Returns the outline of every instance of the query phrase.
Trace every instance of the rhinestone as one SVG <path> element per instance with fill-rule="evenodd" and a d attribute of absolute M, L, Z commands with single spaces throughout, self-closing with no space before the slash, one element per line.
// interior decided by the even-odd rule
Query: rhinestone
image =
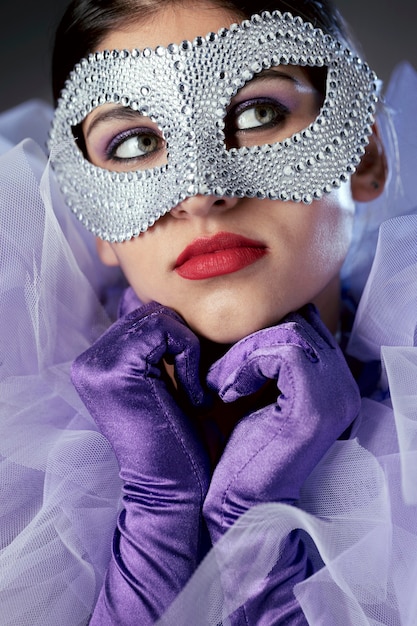
<path fill-rule="evenodd" d="M 359 162 L 372 130 L 373 117 L 378 99 L 376 77 L 356 56 L 345 52 L 346 47 L 299 18 L 273 11 L 237 25 L 182 44 L 139 51 L 107 51 L 90 55 L 74 67 L 59 99 L 49 143 L 57 178 L 68 204 L 89 230 L 110 241 L 121 241 L 137 236 L 184 198 L 197 193 L 291 200 L 308 204 L 347 180 Z M 224 143 L 224 116 L 231 97 L 260 70 L 280 63 L 308 64 L 328 67 L 328 85 L 326 102 L 316 121 L 307 128 L 280 142 L 251 147 L 227 149 Z M 161 167 L 125 173 L 117 173 L 99 168 L 83 159 L 70 127 L 80 123 L 91 110 L 109 100 L 129 106 L 156 122 L 169 146 L 168 163 Z M 326 157 L 328 162 L 324 168 L 321 163 Z"/>

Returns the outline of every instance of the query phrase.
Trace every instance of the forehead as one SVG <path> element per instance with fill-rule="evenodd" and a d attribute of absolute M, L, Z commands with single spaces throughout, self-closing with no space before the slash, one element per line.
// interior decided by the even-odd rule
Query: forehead
<path fill-rule="evenodd" d="M 179 44 L 184 40 L 192 40 L 198 36 L 204 35 L 209 32 L 216 32 L 222 28 L 229 28 L 231 24 L 241 20 L 241 16 L 236 12 L 232 12 L 209 3 L 201 2 L 193 6 L 188 3 L 180 4 L 171 4 L 150 16 L 146 20 L 134 23 L 128 27 L 110 32 L 99 42 L 99 48 L 112 50 L 117 49 L 121 50 L 128 49 L 163 46 L 173 43 Z"/>

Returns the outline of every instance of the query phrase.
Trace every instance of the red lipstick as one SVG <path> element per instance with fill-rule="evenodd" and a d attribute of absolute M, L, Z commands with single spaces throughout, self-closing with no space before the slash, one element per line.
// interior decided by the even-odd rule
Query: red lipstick
<path fill-rule="evenodd" d="M 201 280 L 236 272 L 254 263 L 268 253 L 265 245 L 258 241 L 252 240 L 237 234 L 226 232 L 221 232 L 211 237 L 202 237 L 195 240 L 188 246 L 183 251 L 177 258 L 174 269 L 183 278 L 191 280 Z"/>

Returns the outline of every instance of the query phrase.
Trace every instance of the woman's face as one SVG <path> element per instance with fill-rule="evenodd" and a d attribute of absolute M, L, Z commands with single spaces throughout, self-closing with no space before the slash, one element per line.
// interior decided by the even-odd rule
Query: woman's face
<path fill-rule="evenodd" d="M 220 198 L 212 196 L 197 196 L 186 199 L 139 237 L 122 243 L 98 243 L 103 259 L 119 263 L 128 281 L 143 302 L 155 300 L 176 310 L 197 333 L 219 343 L 231 343 L 254 331 L 277 322 L 288 313 L 311 301 L 316 302 L 326 320 L 327 309 L 338 296 L 337 277 L 350 241 L 353 209 L 349 186 L 345 185 L 310 205 L 253 198 Z M 241 89 L 231 103 L 226 121 L 227 141 L 230 146 L 257 145 L 278 141 L 306 127 L 316 118 L 322 98 L 315 90 L 304 70 L 297 66 L 285 65 L 263 72 Z M 101 115 L 104 106 L 94 110 L 85 120 L 83 128 L 89 158 L 95 164 L 105 168 L 125 171 L 152 167 L 166 162 L 165 146 L 159 130 L 149 119 Z M 101 49 L 133 49 L 176 43 L 226 27 L 241 18 L 217 7 L 198 3 L 198 9 L 188 5 L 169 6 L 148 22 L 110 33 L 101 43 Z"/>

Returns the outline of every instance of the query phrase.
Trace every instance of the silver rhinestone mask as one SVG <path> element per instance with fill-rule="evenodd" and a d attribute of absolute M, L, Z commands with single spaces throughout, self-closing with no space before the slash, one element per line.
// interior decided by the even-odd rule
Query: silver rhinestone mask
<path fill-rule="evenodd" d="M 253 197 L 309 203 L 348 180 L 360 161 L 371 132 L 377 98 L 377 77 L 364 63 L 337 40 L 288 13 L 273 12 L 256 15 L 240 24 L 179 45 L 132 51 L 105 51 L 90 55 L 77 64 L 66 83 L 56 110 L 49 141 L 54 170 L 67 203 L 89 231 L 105 240 L 122 242 L 147 230 L 159 218 L 190 195 L 205 194 L 220 196 Z M 327 67 L 327 83 L 325 100 L 314 122 L 285 140 L 266 145 L 228 149 L 225 144 L 224 119 L 232 98 L 256 74 L 268 68 L 287 65 Z M 74 138 L 73 129 L 95 108 L 106 103 L 116 103 L 133 109 L 157 124 L 167 145 L 168 157 L 164 166 L 125 173 L 111 171 L 92 165 L 83 155 Z"/>

